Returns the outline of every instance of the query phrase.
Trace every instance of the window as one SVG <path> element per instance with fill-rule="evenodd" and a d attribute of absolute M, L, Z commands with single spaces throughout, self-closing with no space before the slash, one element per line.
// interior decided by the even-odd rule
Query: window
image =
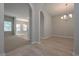
<path fill-rule="evenodd" d="M 23 31 L 27 31 L 27 25 L 25 24 L 23 24 Z"/>
<path fill-rule="evenodd" d="M 10 21 L 4 21 L 4 31 L 12 31 L 12 22 Z"/>
<path fill-rule="evenodd" d="M 21 31 L 21 25 L 20 24 L 16 24 L 16 31 Z"/>

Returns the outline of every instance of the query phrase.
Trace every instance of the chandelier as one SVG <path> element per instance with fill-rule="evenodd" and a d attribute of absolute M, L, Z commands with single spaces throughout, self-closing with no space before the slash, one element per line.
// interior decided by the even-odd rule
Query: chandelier
<path fill-rule="evenodd" d="M 68 19 L 72 18 L 72 14 L 67 13 L 67 8 L 68 4 L 65 4 L 66 8 L 66 12 L 62 17 L 61 15 L 61 19 Z"/>

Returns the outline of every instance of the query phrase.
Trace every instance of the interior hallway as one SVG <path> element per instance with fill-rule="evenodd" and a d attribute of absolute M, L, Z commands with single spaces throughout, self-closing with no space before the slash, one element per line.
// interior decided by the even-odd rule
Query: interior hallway
<path fill-rule="evenodd" d="M 6 54 L 6 55 L 13 56 L 72 56 L 73 50 L 73 39 L 63 38 L 57 37 L 54 37 L 50 38 L 41 40 L 41 44 L 38 44 L 26 45 L 22 47 L 16 49 Z"/>

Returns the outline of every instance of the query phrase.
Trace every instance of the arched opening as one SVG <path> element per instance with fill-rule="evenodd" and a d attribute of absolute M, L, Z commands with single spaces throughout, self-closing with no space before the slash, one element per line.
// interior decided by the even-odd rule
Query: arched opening
<path fill-rule="evenodd" d="M 44 35 L 44 15 L 42 11 L 40 11 L 40 39 L 43 39 Z"/>
<path fill-rule="evenodd" d="M 13 50 L 22 46 L 30 44 L 32 37 L 31 39 L 32 34 L 31 36 L 32 30 L 32 9 L 30 5 L 31 4 L 25 3 L 12 3 L 14 4 L 10 3 L 5 3 L 4 6 L 4 12 L 5 10 L 4 15 L 4 34 L 5 48 L 5 53 L 9 52 Z"/>

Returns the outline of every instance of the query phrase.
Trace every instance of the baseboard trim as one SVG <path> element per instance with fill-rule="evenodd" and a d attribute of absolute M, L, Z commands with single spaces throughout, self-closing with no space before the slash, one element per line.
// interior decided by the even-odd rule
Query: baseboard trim
<path fill-rule="evenodd" d="M 60 37 L 65 38 L 69 38 L 73 39 L 73 37 L 72 36 L 68 36 L 58 35 L 52 35 L 52 37 Z"/>
<path fill-rule="evenodd" d="M 48 36 L 41 38 L 43 39 L 47 39 L 53 37 L 60 37 L 65 38 L 69 38 L 73 39 L 73 37 L 72 36 L 68 36 L 58 35 L 51 35 L 53 36 Z"/>
<path fill-rule="evenodd" d="M 41 39 L 47 39 L 53 37 L 51 36 L 46 36 Z"/>
<path fill-rule="evenodd" d="M 40 44 L 40 42 L 32 42 L 32 44 Z"/>

